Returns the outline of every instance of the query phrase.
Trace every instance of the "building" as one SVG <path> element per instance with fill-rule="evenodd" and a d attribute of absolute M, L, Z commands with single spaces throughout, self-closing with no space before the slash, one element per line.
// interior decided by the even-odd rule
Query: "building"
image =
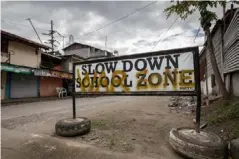
<path fill-rule="evenodd" d="M 232 95 L 239 96 L 239 38 L 239 8 L 235 8 L 237 9 L 232 9 L 227 11 L 222 19 L 218 20 L 212 30 L 212 37 L 217 64 L 219 68 L 222 78 L 225 84 L 227 89 Z M 201 74 L 201 79 L 202 91 L 205 95 L 209 94 L 213 94 L 217 95 L 220 94 L 219 88 L 216 82 L 211 63 L 208 50 L 205 45 L 200 54 Z"/>
<path fill-rule="evenodd" d="M 61 71 L 62 69 L 62 62 L 61 58 L 51 57 L 47 54 L 43 53 L 47 50 L 51 48 L 19 36 L 5 31 L 1 30 L 1 91 L 1 99 L 18 98 L 32 97 L 49 96 L 56 96 L 56 87 L 58 86 L 62 87 L 63 85 L 62 79 L 72 79 L 73 75 L 70 73 Z M 54 66 L 49 66 L 49 61 L 53 62 Z"/>
<path fill-rule="evenodd" d="M 41 55 L 41 64 L 40 69 L 36 69 L 34 73 L 35 76 L 41 76 L 40 79 L 40 97 L 55 96 L 57 96 L 56 88 L 59 87 L 64 87 L 64 85 L 68 79 L 72 79 L 72 74 L 70 74 L 67 72 L 63 71 L 62 66 L 62 58 L 48 53 L 44 53 L 44 51 Z M 65 88 L 67 88 L 66 85 Z"/>
<path fill-rule="evenodd" d="M 66 56 L 67 55 L 73 55 L 73 54 L 81 57 L 85 59 L 95 57 L 95 58 L 100 57 L 109 56 L 113 56 L 113 54 L 112 53 L 105 50 L 101 50 L 101 49 L 84 44 L 78 43 L 76 43 L 76 42 L 64 48 L 63 50 Z"/>
<path fill-rule="evenodd" d="M 71 55 L 63 55 L 61 56 L 62 60 L 62 67 L 63 71 L 71 73 L 73 73 L 73 63 L 79 62 L 82 61 L 86 60 L 84 58 L 74 54 Z M 68 92 L 70 96 L 73 90 L 73 81 L 72 79 L 68 79 L 63 83 L 63 87 L 66 88 L 67 88 L 67 92 Z"/>
<path fill-rule="evenodd" d="M 63 61 L 63 70 L 67 72 L 73 73 L 73 63 L 80 62 L 80 61 L 84 61 L 85 59 L 83 57 L 73 54 L 69 55 L 62 55 L 61 57 Z"/>

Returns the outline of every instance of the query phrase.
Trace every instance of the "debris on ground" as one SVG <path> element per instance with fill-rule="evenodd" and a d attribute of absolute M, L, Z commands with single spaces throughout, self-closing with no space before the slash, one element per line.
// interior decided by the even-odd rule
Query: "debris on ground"
<path fill-rule="evenodd" d="M 170 112 L 175 111 L 178 113 L 181 112 L 188 114 L 190 113 L 194 113 L 196 108 L 196 98 L 194 97 L 186 97 L 174 96 L 170 98 L 170 103 L 168 105 L 169 109 L 170 107 Z"/>

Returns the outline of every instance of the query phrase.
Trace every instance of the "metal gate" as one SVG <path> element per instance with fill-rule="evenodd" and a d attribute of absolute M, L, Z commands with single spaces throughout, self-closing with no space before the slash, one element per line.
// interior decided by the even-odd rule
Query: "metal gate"
<path fill-rule="evenodd" d="M 34 76 L 23 74 L 12 73 L 11 75 L 10 98 L 16 98 L 33 97 L 37 97 L 38 95 L 38 78 L 35 76 Z"/>

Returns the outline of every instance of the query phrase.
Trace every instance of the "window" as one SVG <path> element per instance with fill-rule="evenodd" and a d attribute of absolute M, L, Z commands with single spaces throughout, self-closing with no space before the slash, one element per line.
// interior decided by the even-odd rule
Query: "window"
<path fill-rule="evenodd" d="M 211 76 L 211 83 L 212 87 L 216 86 L 215 75 L 213 73 Z"/>

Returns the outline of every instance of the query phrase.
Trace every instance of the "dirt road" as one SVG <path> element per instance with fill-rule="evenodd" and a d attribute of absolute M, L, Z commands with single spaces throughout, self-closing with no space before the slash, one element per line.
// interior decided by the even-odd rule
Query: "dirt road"
<path fill-rule="evenodd" d="M 84 116 L 90 118 L 92 121 L 92 130 L 89 134 L 79 137 L 66 139 L 93 146 L 103 151 L 128 154 L 135 156 L 171 159 L 178 159 L 180 157 L 172 151 L 168 144 L 168 134 L 170 129 L 174 127 L 188 126 L 192 126 L 192 118 L 190 114 L 187 115 L 182 113 L 171 112 L 168 107 L 169 97 L 99 97 L 95 98 L 78 98 L 76 103 L 77 107 L 77 116 Z M 54 136 L 54 126 L 57 120 L 67 117 L 71 117 L 72 113 L 71 106 L 71 100 L 66 100 L 64 101 L 53 101 L 27 104 L 10 106 L 2 108 L 2 128 L 3 128 L 9 131 L 29 133 L 34 133 L 50 135 Z M 7 147 L 11 141 L 11 137 L 7 131 L 3 131 L 2 138 L 6 137 L 8 140 L 1 145 Z M 3 150 L 1 154 L 5 154 Z M 55 137 L 59 139 L 61 137 Z"/>

